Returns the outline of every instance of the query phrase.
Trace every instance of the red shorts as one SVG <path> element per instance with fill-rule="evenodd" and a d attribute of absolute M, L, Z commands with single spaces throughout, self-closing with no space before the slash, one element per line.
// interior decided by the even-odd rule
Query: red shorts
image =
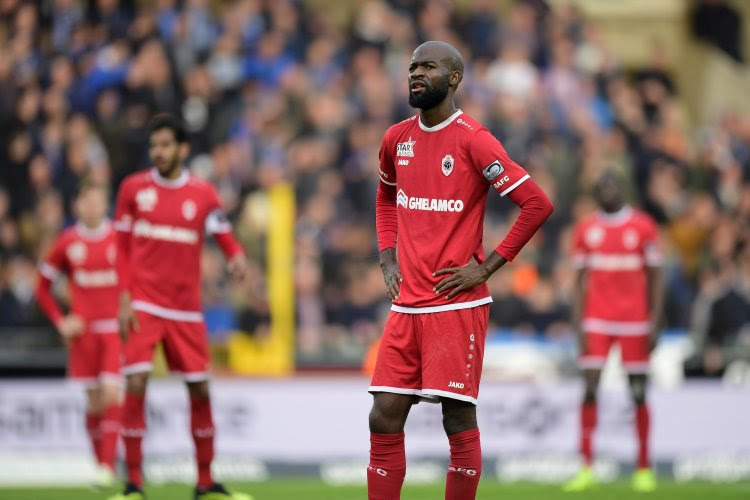
<path fill-rule="evenodd" d="M 187 381 L 201 381 L 207 379 L 210 366 L 210 356 L 208 340 L 204 322 L 192 322 L 178 321 L 162 318 L 145 312 L 137 311 L 138 330 L 131 331 L 124 345 L 124 366 L 122 372 L 127 375 L 135 373 L 151 372 L 153 356 L 157 344 L 161 342 L 169 370 L 174 374 L 182 376 Z"/>
<path fill-rule="evenodd" d="M 68 374 L 71 379 L 88 387 L 97 386 L 100 382 L 109 381 L 117 383 L 121 382 L 121 344 L 119 334 L 115 331 L 104 333 L 86 331 L 84 334 L 74 339 L 69 347 Z"/>
<path fill-rule="evenodd" d="M 452 398 L 476 404 L 481 376 L 484 346 L 490 306 L 484 305 L 472 308 L 423 314 L 409 314 L 390 311 L 382 337 L 369 392 L 383 392 L 418 395 L 434 400 L 440 397 Z"/>
<path fill-rule="evenodd" d="M 616 343 L 620 344 L 620 349 L 623 367 L 627 373 L 647 373 L 649 368 L 650 346 L 648 335 L 616 335 L 586 332 L 587 351 L 580 357 L 580 366 L 585 369 L 601 369 L 606 361 L 611 347 Z"/>

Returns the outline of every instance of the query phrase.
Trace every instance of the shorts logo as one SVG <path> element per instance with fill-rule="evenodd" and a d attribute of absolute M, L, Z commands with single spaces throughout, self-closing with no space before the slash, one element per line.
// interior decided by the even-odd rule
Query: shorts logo
<path fill-rule="evenodd" d="M 452 173 L 454 165 L 454 158 L 450 155 L 445 155 L 442 160 L 441 165 L 442 171 L 445 176 L 449 176 Z"/>
<path fill-rule="evenodd" d="M 402 143 L 397 143 L 397 149 L 396 156 L 403 157 L 414 157 L 414 145 L 416 141 L 412 141 L 410 136 L 407 141 Z"/>
<path fill-rule="evenodd" d="M 465 385 L 464 383 L 458 382 L 450 381 L 447 387 L 459 389 L 463 389 Z"/>
<path fill-rule="evenodd" d="M 192 200 L 185 200 L 182 205 L 182 214 L 184 218 L 188 221 L 190 221 L 195 218 L 197 212 L 197 208 L 196 203 Z"/>
<path fill-rule="evenodd" d="M 158 195 L 156 189 L 152 187 L 150 187 L 138 191 L 136 194 L 135 199 L 138 206 L 138 210 L 144 212 L 148 212 L 153 210 L 158 200 Z"/>
<path fill-rule="evenodd" d="M 483 175 L 485 176 L 486 180 L 490 182 L 497 178 L 503 171 L 504 173 L 504 168 L 499 161 L 500 160 L 496 160 L 483 169 Z"/>

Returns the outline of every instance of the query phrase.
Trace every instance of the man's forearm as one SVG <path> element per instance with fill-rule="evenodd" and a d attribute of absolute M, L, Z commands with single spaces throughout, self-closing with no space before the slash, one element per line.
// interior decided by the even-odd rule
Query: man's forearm
<path fill-rule="evenodd" d="M 389 264 L 397 264 L 397 253 L 395 247 L 388 247 L 379 252 L 379 259 L 381 268 Z"/>
<path fill-rule="evenodd" d="M 488 278 L 509 261 L 501 255 L 496 251 L 493 251 L 481 265 L 485 270 Z"/>

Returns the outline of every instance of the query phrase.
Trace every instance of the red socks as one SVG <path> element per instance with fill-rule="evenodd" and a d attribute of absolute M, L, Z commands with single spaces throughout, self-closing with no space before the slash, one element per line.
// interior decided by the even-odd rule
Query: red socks
<path fill-rule="evenodd" d="M 126 392 L 124 403 L 122 410 L 122 434 L 125 447 L 125 457 L 126 461 L 128 482 L 133 484 L 138 487 L 142 488 L 143 484 L 142 471 L 142 455 L 141 444 L 145 431 L 145 417 L 144 410 L 145 394 L 136 395 Z"/>
<path fill-rule="evenodd" d="M 380 434 L 370 432 L 371 445 L 370 452 L 370 461 L 367 472 L 368 500 L 399 500 L 406 470 L 406 463 L 404 439 L 404 433 L 392 434 Z"/>
<path fill-rule="evenodd" d="M 210 403 L 210 399 L 197 398 L 191 396 L 190 400 L 191 422 L 191 430 L 193 435 L 195 446 L 196 459 L 198 470 L 198 477 L 197 486 L 200 488 L 208 488 L 213 482 L 211 471 L 211 466 L 214 456 L 214 428 Z"/>
<path fill-rule="evenodd" d="M 597 424 L 597 408 L 596 403 L 583 403 L 581 409 L 581 419 L 580 417 L 581 432 L 580 436 L 581 440 L 581 451 L 584 461 L 585 466 L 591 467 L 593 460 L 593 448 L 592 443 L 593 433 Z"/>
<path fill-rule="evenodd" d="M 101 417 L 100 427 L 101 443 L 99 460 L 101 464 L 105 465 L 114 470 L 114 465 L 116 456 L 119 433 L 120 433 L 121 408 L 118 404 L 105 409 Z"/>
<path fill-rule="evenodd" d="M 101 441 L 100 422 L 101 416 L 87 411 L 85 424 L 88 435 L 91 442 L 92 450 L 96 459 L 97 463 L 101 463 Z"/>
<path fill-rule="evenodd" d="M 481 474 L 482 462 L 480 439 L 480 433 L 478 429 L 472 429 L 458 433 L 449 435 L 450 451 L 450 462 L 447 475 L 445 500 L 473 500 L 476 496 L 476 492 Z"/>
<path fill-rule="evenodd" d="M 640 405 L 636 406 L 636 416 L 635 420 L 639 447 L 638 458 L 638 468 L 649 468 L 649 437 L 650 415 L 648 406 L 645 403 Z"/>

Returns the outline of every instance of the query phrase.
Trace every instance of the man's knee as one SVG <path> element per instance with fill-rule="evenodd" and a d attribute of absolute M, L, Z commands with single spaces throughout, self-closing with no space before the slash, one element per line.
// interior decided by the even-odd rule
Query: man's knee
<path fill-rule="evenodd" d="M 99 414 L 103 410 L 102 401 L 102 397 L 101 392 L 99 388 L 91 388 L 86 391 L 87 397 L 87 412 L 91 414 Z"/>
<path fill-rule="evenodd" d="M 631 376 L 629 382 L 631 394 L 633 400 L 636 405 L 640 405 L 645 403 L 646 393 L 646 380 L 645 376 L 639 375 Z"/>
<path fill-rule="evenodd" d="M 455 400 L 448 398 L 442 398 L 443 422 L 444 429 L 447 435 L 454 434 L 468 430 L 477 428 L 476 411 L 476 406 L 467 402 Z"/>
<path fill-rule="evenodd" d="M 107 408 L 119 405 L 121 397 L 121 388 L 119 383 L 102 383 L 100 389 L 100 407 L 102 411 Z"/>
<path fill-rule="evenodd" d="M 146 372 L 142 373 L 137 373 L 128 375 L 126 379 L 126 388 L 128 393 L 135 395 L 143 395 L 146 390 L 149 374 Z"/>
<path fill-rule="evenodd" d="M 592 404 L 596 402 L 597 397 L 597 393 L 600 376 L 600 372 L 597 370 L 586 370 L 584 373 L 584 395 L 583 399 L 585 404 Z"/>
<path fill-rule="evenodd" d="M 373 405 L 369 415 L 369 426 L 371 432 L 386 434 L 394 434 L 402 432 L 410 409 L 413 402 L 413 396 L 385 393 L 375 393 L 373 401 Z"/>
<path fill-rule="evenodd" d="M 208 381 L 199 381 L 197 382 L 188 382 L 187 385 L 189 393 L 192 398 L 208 400 L 210 396 Z"/>

